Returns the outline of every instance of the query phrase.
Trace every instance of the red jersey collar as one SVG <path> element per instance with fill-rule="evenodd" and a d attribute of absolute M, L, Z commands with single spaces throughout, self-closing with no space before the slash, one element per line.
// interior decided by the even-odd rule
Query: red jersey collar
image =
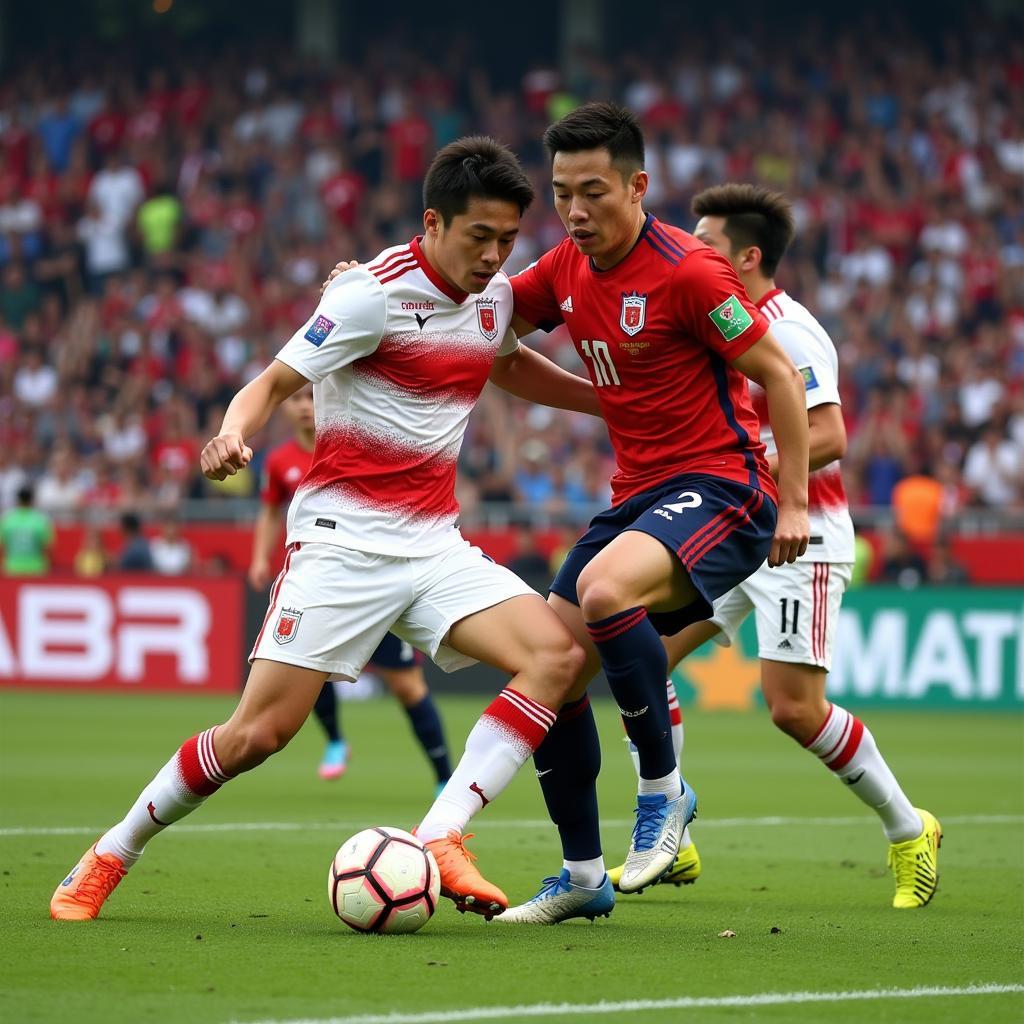
<path fill-rule="evenodd" d="M 765 293 L 755 304 L 758 309 L 763 309 L 767 302 L 784 292 L 784 289 L 779 288 L 775 288 Z"/>
<path fill-rule="evenodd" d="M 423 235 L 415 237 L 411 242 L 410 247 L 420 267 L 434 286 L 446 296 L 456 303 L 461 305 L 470 293 L 460 290 L 445 280 L 431 264 L 422 251 L 420 243 Z"/>

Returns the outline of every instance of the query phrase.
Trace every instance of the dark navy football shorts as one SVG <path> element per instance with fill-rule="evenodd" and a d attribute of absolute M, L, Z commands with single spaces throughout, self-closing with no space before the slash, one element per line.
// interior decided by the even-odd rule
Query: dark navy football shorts
<path fill-rule="evenodd" d="M 777 520 L 777 506 L 766 493 L 739 482 L 702 474 L 684 474 L 637 495 L 595 517 L 586 533 L 574 545 L 551 585 L 549 591 L 578 606 L 577 581 L 585 566 L 616 537 L 627 530 L 643 532 L 662 542 L 678 558 L 701 597 L 682 609 L 649 614 L 650 621 L 662 635 L 672 635 L 691 623 L 711 617 L 713 602 L 748 577 L 765 561 L 770 551 Z"/>
<path fill-rule="evenodd" d="M 387 633 L 371 657 L 370 664 L 384 669 L 399 669 L 410 668 L 420 664 L 424 656 L 410 644 L 391 633 Z"/>

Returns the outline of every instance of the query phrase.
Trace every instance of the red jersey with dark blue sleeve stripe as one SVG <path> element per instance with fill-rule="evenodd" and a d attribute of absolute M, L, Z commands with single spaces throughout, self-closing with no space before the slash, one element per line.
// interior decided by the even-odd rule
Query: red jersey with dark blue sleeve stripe
<path fill-rule="evenodd" d="M 751 302 L 728 260 L 689 234 L 649 216 L 632 251 L 616 266 L 602 272 L 568 238 L 512 280 L 516 314 L 545 331 L 564 322 L 593 382 L 616 455 L 617 469 L 611 481 L 615 505 L 681 473 L 709 474 L 757 487 L 777 501 L 777 489 L 769 474 L 745 375 L 730 365 L 766 333 L 768 321 Z"/>

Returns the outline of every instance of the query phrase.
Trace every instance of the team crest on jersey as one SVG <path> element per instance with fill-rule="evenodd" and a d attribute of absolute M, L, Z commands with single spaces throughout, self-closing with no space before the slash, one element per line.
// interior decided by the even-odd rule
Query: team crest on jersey
<path fill-rule="evenodd" d="M 303 612 L 292 608 L 283 608 L 278 616 L 273 633 L 273 639 L 280 645 L 290 643 L 296 636 Z"/>
<path fill-rule="evenodd" d="M 477 299 L 476 304 L 479 330 L 488 341 L 493 341 L 497 336 L 496 299 Z"/>
<path fill-rule="evenodd" d="M 622 303 L 620 321 L 621 328 L 628 336 L 634 336 L 645 327 L 647 293 L 641 294 L 635 292 L 629 293 L 622 293 Z"/>

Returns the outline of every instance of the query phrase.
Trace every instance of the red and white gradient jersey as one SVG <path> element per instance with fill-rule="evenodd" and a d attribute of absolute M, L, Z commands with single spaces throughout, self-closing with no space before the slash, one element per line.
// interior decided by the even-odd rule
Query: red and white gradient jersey
<path fill-rule="evenodd" d="M 793 361 L 804 378 L 807 409 L 830 403 L 841 405 L 838 387 L 838 357 L 834 344 L 822 326 L 804 306 L 779 288 L 765 294 L 756 304 L 769 322 L 770 331 Z M 839 464 L 837 460 L 809 474 L 808 495 L 811 540 L 803 560 L 819 562 L 854 562 L 854 531 Z M 765 392 L 752 381 L 749 388 L 761 423 L 761 439 L 770 453 L 774 453 L 775 445 L 768 417 Z"/>
<path fill-rule="evenodd" d="M 456 464 L 469 416 L 487 380 L 496 356 L 513 353 L 518 343 L 509 328 L 512 314 L 512 291 L 506 275 L 498 273 L 481 295 L 468 295 L 449 284 L 430 266 L 416 241 L 386 250 L 367 265 L 338 276 L 325 292 L 315 312 L 276 356 L 314 383 L 316 434 L 313 461 L 291 504 L 288 516 L 288 542 L 325 542 L 373 553 L 409 557 L 432 555 L 457 540 Z"/>

